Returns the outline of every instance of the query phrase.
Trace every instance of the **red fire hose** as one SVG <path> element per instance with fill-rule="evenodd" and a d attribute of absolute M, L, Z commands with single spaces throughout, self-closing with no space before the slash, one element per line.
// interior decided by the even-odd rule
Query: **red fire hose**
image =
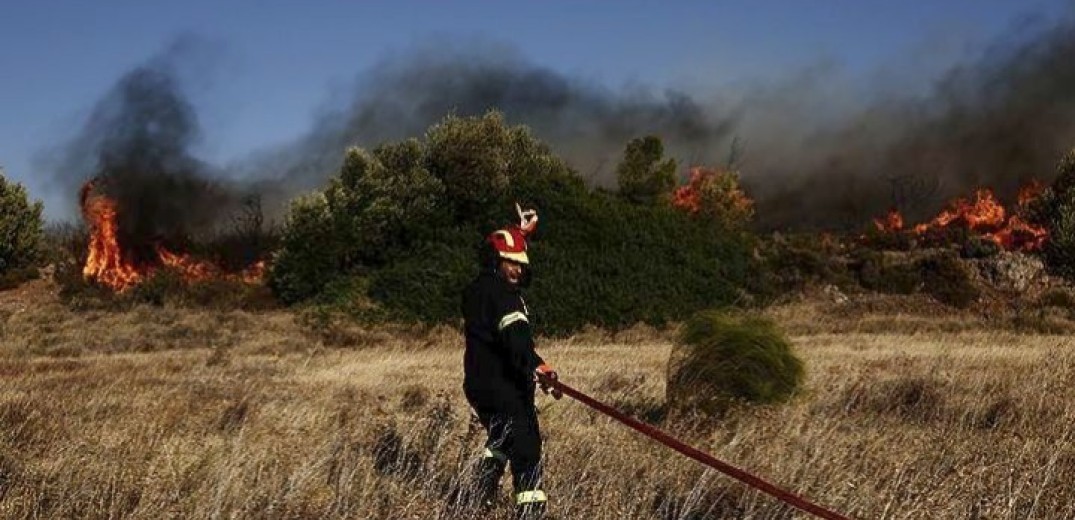
<path fill-rule="evenodd" d="M 772 496 L 792 506 L 821 518 L 829 520 L 850 520 L 849 518 L 811 502 L 804 498 L 770 483 L 752 474 L 723 462 L 708 454 L 686 444 L 658 429 L 637 420 L 557 380 L 553 380 L 539 374 L 542 383 L 553 388 L 659 442 L 695 460 Z"/>

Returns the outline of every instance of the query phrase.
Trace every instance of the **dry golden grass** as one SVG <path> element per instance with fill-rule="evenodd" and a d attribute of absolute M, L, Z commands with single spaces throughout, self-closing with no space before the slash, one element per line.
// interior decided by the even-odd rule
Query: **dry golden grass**
<path fill-rule="evenodd" d="M 219 313 L 148 307 L 125 312 L 71 312 L 55 301 L 43 285 L 0 294 L 3 327 L 0 366 L 0 517 L 18 518 L 466 518 L 454 500 L 483 441 L 461 395 L 461 340 L 445 329 L 425 335 L 362 332 L 358 347 L 327 347 L 286 313 Z M 958 317 L 915 318 L 934 324 L 925 328 L 828 333 L 802 308 L 777 309 L 771 312 L 799 332 L 792 338 L 808 369 L 807 391 L 787 406 L 736 411 L 719 422 L 664 421 L 661 426 L 720 458 L 856 518 L 1075 518 L 1075 450 L 1070 426 L 1075 419 L 1075 354 L 1069 337 L 937 327 L 935 322 Z M 546 441 L 547 485 L 555 517 L 563 519 L 799 518 L 795 511 L 655 444 L 568 399 L 541 398 L 539 404 Z M 642 417 L 660 420 L 669 342 L 664 334 L 636 331 L 614 337 L 594 332 L 540 346 L 569 384 Z"/>

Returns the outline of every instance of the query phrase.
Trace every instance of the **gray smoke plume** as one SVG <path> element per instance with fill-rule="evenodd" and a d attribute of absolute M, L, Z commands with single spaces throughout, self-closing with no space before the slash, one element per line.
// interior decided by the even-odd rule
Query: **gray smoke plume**
<path fill-rule="evenodd" d="M 628 140 L 650 134 L 659 135 L 682 166 L 719 165 L 735 160 L 750 195 L 756 199 L 759 228 L 856 230 L 894 206 L 914 221 L 938 212 L 945 200 L 987 185 L 1009 201 L 1021 184 L 1033 178 L 1050 181 L 1057 158 L 1075 142 L 1075 23 L 1070 17 L 1052 23 L 1015 26 L 1008 37 L 948 70 L 923 94 L 868 93 L 868 97 L 847 96 L 848 87 L 822 66 L 779 81 L 750 86 L 737 93 L 724 90 L 655 92 L 644 88 L 612 89 L 535 65 L 515 52 L 496 47 L 438 45 L 391 55 L 361 75 L 351 94 L 315 120 L 312 130 L 292 144 L 261 154 L 225 172 L 192 158 L 189 151 L 199 136 L 197 120 L 172 73 L 172 51 L 128 73 L 95 109 L 82 134 L 69 146 L 62 178 L 79 182 L 101 175 L 107 188 L 129 212 L 122 217 L 138 236 L 186 234 L 217 221 L 236 201 L 236 188 L 218 178 L 262 179 L 245 187 L 263 195 L 270 211 L 284 209 L 286 200 L 298 191 L 318 188 L 337 170 L 347 145 L 374 146 L 382 142 L 417 136 L 448 114 L 479 115 L 491 109 L 501 110 L 511 124 L 526 124 L 593 185 L 614 186 L 614 169 Z"/>
<path fill-rule="evenodd" d="M 513 52 L 504 50 L 454 49 L 441 47 L 421 49 L 391 57 L 363 74 L 346 109 L 324 115 L 316 123 L 313 131 L 298 143 L 272 154 L 263 163 L 282 165 L 289 184 L 304 187 L 316 186 L 341 163 L 343 148 L 355 144 L 370 147 L 384 141 L 422 135 L 428 127 L 450 114 L 465 116 L 479 115 L 494 109 L 503 112 L 509 123 L 528 125 L 538 137 L 547 142 L 583 176 L 597 184 L 610 184 L 610 176 L 628 140 L 654 133 L 665 138 L 671 153 L 699 160 L 709 159 L 710 145 L 728 139 L 732 126 L 731 118 L 714 116 L 714 111 L 695 102 L 690 96 L 673 90 L 657 94 L 641 88 L 630 91 L 614 91 L 532 64 Z"/>
<path fill-rule="evenodd" d="M 758 213 L 764 226 L 779 228 L 791 227 L 853 229 L 893 206 L 917 221 L 936 213 L 948 198 L 971 195 L 977 187 L 992 187 L 1002 200 L 1012 201 L 1019 187 L 1032 179 L 1051 180 L 1058 158 L 1075 143 L 1075 23 L 1069 18 L 1048 27 L 1026 23 L 1011 31 L 1019 37 L 996 42 L 974 59 L 951 68 L 924 97 L 891 96 L 876 101 L 830 124 L 813 127 L 793 122 L 750 130 L 759 138 L 758 131 L 770 131 L 786 139 L 782 143 L 769 139 L 745 169 L 747 183 L 758 200 Z M 745 119 L 769 100 L 762 96 L 744 109 Z"/>
<path fill-rule="evenodd" d="M 94 107 L 83 128 L 65 150 L 62 161 L 55 171 L 55 179 L 72 198 L 86 182 L 93 182 L 89 195 L 104 195 L 116 201 L 119 242 L 134 262 L 152 262 L 156 257 L 154 246 L 187 241 L 192 237 L 210 230 L 240 201 L 235 188 L 219 180 L 221 172 L 192 156 L 190 150 L 201 136 L 196 113 L 180 88 L 175 68 L 184 55 L 189 41 L 179 39 L 167 51 L 126 73 Z"/>
<path fill-rule="evenodd" d="M 325 114 L 306 137 L 264 161 L 295 188 L 314 188 L 338 167 L 344 147 L 356 144 L 369 147 L 384 141 L 419 135 L 447 114 L 474 115 L 498 108 L 511 123 L 528 125 L 583 176 L 597 185 L 614 186 L 613 172 L 628 139 L 655 133 L 663 139 L 669 153 L 684 165 L 723 165 L 732 154 L 738 156 L 745 185 L 757 201 L 759 225 L 764 229 L 857 229 L 894 206 L 915 220 L 936 212 L 951 197 L 971 194 L 976 187 L 988 186 L 1010 201 L 1021 184 L 1033 178 L 1049 180 L 1058 158 L 1075 140 L 1075 23 L 1067 19 L 1048 27 L 1021 25 L 1011 32 L 1022 36 L 996 42 L 978 56 L 950 68 L 925 95 L 884 95 L 858 105 L 843 98 L 846 86 L 829 79 L 824 66 L 781 82 L 750 86 L 744 96 L 721 92 L 664 92 L 611 90 L 530 63 L 514 53 L 497 50 L 425 49 L 397 55 L 364 73 L 346 109 Z"/>

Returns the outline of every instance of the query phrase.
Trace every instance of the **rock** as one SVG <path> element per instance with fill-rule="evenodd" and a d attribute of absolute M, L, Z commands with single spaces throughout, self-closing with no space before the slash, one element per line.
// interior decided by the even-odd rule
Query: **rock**
<path fill-rule="evenodd" d="M 823 293 L 834 302 L 838 304 L 844 304 L 850 301 L 849 297 L 844 294 L 837 286 L 829 284 L 823 288 Z"/>
<path fill-rule="evenodd" d="M 980 273 L 984 279 L 998 289 L 1014 291 L 1022 293 L 1026 291 L 1045 276 L 1045 265 L 1039 258 L 1019 252 L 1001 252 L 992 257 L 980 260 L 978 264 Z"/>

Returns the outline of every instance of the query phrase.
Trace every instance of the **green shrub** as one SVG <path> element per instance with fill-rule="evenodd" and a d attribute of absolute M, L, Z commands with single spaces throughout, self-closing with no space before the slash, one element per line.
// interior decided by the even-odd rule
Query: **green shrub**
<path fill-rule="evenodd" d="M 342 242 L 335 232 L 334 223 L 324 196 L 316 194 L 297 198 L 292 202 L 281 239 L 281 248 L 274 256 L 268 276 L 268 284 L 279 298 L 286 303 L 293 303 L 312 297 L 320 292 L 339 273 L 343 255 L 341 251 Z"/>
<path fill-rule="evenodd" d="M 1070 280 L 1075 280 L 1075 148 L 1062 157 L 1057 169 L 1057 176 L 1049 189 L 1030 206 L 1031 220 L 1040 225 L 1044 225 L 1049 230 L 1049 238 L 1043 249 L 1043 255 L 1046 265 L 1052 272 Z"/>
<path fill-rule="evenodd" d="M 0 277 L 4 278 L 7 284 L 17 283 L 15 275 L 21 278 L 36 276 L 35 268 L 41 258 L 41 247 L 43 232 L 42 204 L 39 200 L 31 203 L 26 190 L 21 184 L 9 182 L 0 169 Z"/>
<path fill-rule="evenodd" d="M 442 182 L 430 174 L 423 163 L 423 151 L 416 139 L 399 143 L 384 145 L 370 153 L 358 148 L 349 149 L 339 176 L 332 179 L 330 187 L 325 191 L 328 216 L 331 221 L 342 256 L 341 261 L 347 265 L 378 265 L 388 260 L 395 250 L 405 249 L 422 238 L 431 228 L 438 227 L 435 219 L 444 217 L 437 214 L 444 189 Z"/>
<path fill-rule="evenodd" d="M 918 292 L 925 292 L 941 303 L 958 308 L 967 308 L 979 298 L 980 292 L 958 255 L 951 251 L 936 252 L 917 258 L 892 253 L 888 254 L 866 249 L 861 249 L 855 252 L 855 268 L 859 281 L 863 288 L 886 294 L 910 294 Z"/>
<path fill-rule="evenodd" d="M 23 283 L 29 280 L 36 279 L 41 275 L 37 267 L 29 266 L 30 267 L 11 268 L 3 271 L 0 275 L 0 291 L 16 288 Z"/>
<path fill-rule="evenodd" d="M 995 241 L 976 236 L 971 236 L 964 242 L 960 250 L 960 257 L 970 259 L 977 259 L 995 257 L 1002 249 Z"/>
<path fill-rule="evenodd" d="M 701 413 L 707 415 L 721 415 L 736 403 L 770 404 L 785 401 L 796 393 L 804 379 L 803 363 L 793 352 L 790 343 L 771 321 L 758 316 L 726 313 L 711 310 L 698 313 L 686 322 L 678 337 L 669 364 L 666 394 L 670 411 L 679 414 Z"/>
<path fill-rule="evenodd" d="M 857 282 L 846 261 L 842 260 L 838 251 L 815 234 L 792 235 L 788 236 L 774 234 L 771 238 L 763 241 L 758 249 L 763 261 L 758 267 L 756 275 L 752 277 L 751 290 L 764 302 L 770 302 L 789 292 L 801 291 L 811 284 L 830 284 L 843 288 L 856 286 Z"/>
<path fill-rule="evenodd" d="M 865 249 L 855 251 L 855 264 L 859 282 L 864 288 L 886 294 L 910 294 L 916 292 L 922 285 L 922 279 L 918 268 L 913 262 L 907 261 L 900 262 L 890 258 L 881 252 Z"/>
<path fill-rule="evenodd" d="M 590 324 L 616 328 L 642 322 L 658 324 L 683 318 L 700 309 L 737 302 L 750 272 L 750 236 L 666 205 L 638 205 L 610 193 L 588 190 L 583 181 L 524 127 L 508 127 L 498 113 L 479 117 L 449 117 L 431 129 L 425 139 L 383 144 L 371 152 L 349 149 L 344 166 L 324 194 L 306 197 L 293 204 L 270 277 L 270 285 L 285 303 L 309 300 L 353 313 L 355 300 L 363 303 L 356 316 L 427 322 L 458 320 L 460 291 L 478 271 L 477 249 L 488 232 L 515 221 L 514 201 L 539 210 L 541 222 L 530 251 L 535 277 L 527 298 L 536 315 L 534 323 L 545 334 L 566 334 Z"/>
<path fill-rule="evenodd" d="M 919 261 L 917 266 L 921 274 L 921 279 L 926 292 L 938 301 L 950 306 L 963 309 L 968 307 L 979 298 L 980 292 L 962 263 L 956 255 L 950 253 L 930 256 Z"/>
<path fill-rule="evenodd" d="M 616 169 L 620 196 L 637 203 L 653 203 L 669 196 L 675 184 L 675 173 L 677 166 L 675 159 L 663 159 L 664 147 L 660 139 L 654 135 L 631 140 L 626 147 L 623 159 Z"/>

